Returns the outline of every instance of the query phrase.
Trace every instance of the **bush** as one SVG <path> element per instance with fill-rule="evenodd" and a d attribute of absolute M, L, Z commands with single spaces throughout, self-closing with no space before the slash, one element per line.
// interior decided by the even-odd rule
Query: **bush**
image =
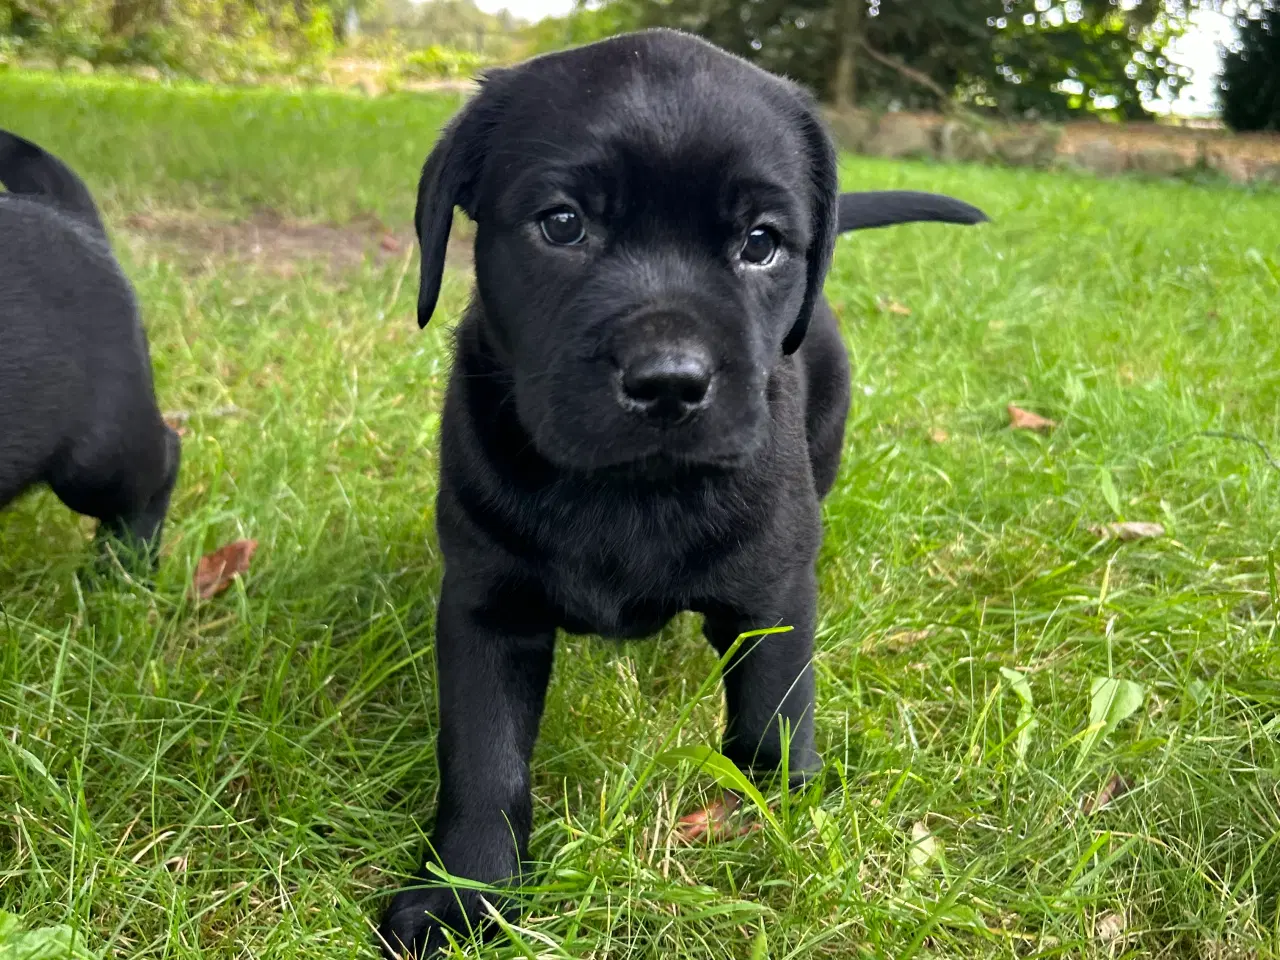
<path fill-rule="evenodd" d="M 213 80 L 251 80 L 264 75 L 313 71 L 336 51 L 334 23 L 328 0 L 128 0 L 0 0 L 0 57 L 12 57 L 17 49 L 23 57 L 47 58 L 60 65 L 75 57 L 100 66 L 146 66 Z"/>
<path fill-rule="evenodd" d="M 405 58 L 403 70 L 407 76 L 424 79 L 466 79 L 475 75 L 486 66 L 488 61 L 480 55 L 472 52 L 439 45 L 434 45 L 410 54 Z"/>

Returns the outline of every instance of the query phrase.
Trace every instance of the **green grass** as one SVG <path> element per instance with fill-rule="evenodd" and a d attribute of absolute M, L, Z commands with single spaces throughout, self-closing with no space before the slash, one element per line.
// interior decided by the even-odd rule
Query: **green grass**
<path fill-rule="evenodd" d="M 1280 955 L 1280 472 L 1254 445 L 1205 432 L 1244 434 L 1280 452 L 1280 194 L 1054 174 L 846 160 L 847 186 L 938 188 L 983 204 L 996 222 L 978 230 L 912 226 L 843 239 L 828 287 L 851 344 L 855 396 L 842 474 L 827 504 L 818 660 L 820 741 L 831 766 L 822 792 L 791 799 L 772 826 L 724 845 L 683 847 L 671 840 L 672 821 L 715 794 L 708 778 L 647 763 L 664 746 L 716 743 L 719 693 L 693 699 L 715 665 L 686 617 L 646 644 L 563 640 L 535 762 L 535 856 L 548 865 L 515 934 L 483 953 L 495 957 L 1272 957 Z M 175 255 L 167 246 L 121 234 L 120 248 L 145 310 L 163 407 L 193 412 L 164 561 L 154 586 L 85 584 L 89 527 L 40 491 L 0 516 L 0 904 L 30 929 L 72 925 L 92 952 L 121 957 L 373 957 L 370 923 L 423 848 L 420 827 L 435 803 L 432 614 L 441 569 L 433 533 L 437 416 L 447 368 L 447 322 L 416 330 L 411 259 L 342 272 L 304 263 L 291 275 Z M 260 210 L 337 223 L 370 214 L 397 226 L 410 218 L 417 169 L 452 101 L 138 86 L 0 76 L 0 122 L 64 154 L 94 186 L 113 225 L 131 214 L 179 209 L 223 218 Z M 185 589 L 200 554 L 238 536 L 262 542 L 248 578 L 214 602 L 193 603 Z M 1088 737 L 1091 681 L 1100 676 L 1141 684 L 1142 706 L 1102 737 Z M 1100 544 L 1086 527 L 1119 519 L 1160 521 L 1170 534 L 1157 541 Z M 1009 401 L 1060 421 L 1048 437 L 1006 429 Z M 1025 673 L 1036 723 L 1019 748 L 1019 699 L 1002 667 Z M 449 274 L 441 317 L 461 311 L 470 279 Z M 1098 812 L 1081 807 L 1116 775 L 1131 788 Z"/>

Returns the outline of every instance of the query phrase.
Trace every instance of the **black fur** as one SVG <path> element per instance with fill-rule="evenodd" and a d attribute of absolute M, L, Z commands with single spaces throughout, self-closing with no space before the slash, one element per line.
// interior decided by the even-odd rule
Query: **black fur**
<path fill-rule="evenodd" d="M 131 286 L 117 264 L 89 189 L 68 167 L 39 147 L 8 132 L 0 131 L 0 180 L 9 192 L 0 193 L 0 508 L 37 483 L 47 483 L 70 509 L 100 519 L 100 536 L 112 536 L 135 548 L 155 549 L 179 467 L 180 447 L 177 435 L 165 425 L 154 398 L 149 354 Z"/>
<path fill-rule="evenodd" d="M 704 613 L 706 638 L 721 652 L 745 631 L 781 624 L 794 629 L 745 645 L 725 674 L 728 723 L 721 748 L 740 767 L 773 771 L 784 754 L 780 720 L 790 729 L 789 767 L 801 779 L 822 766 L 814 744 L 811 654 L 816 598 L 814 562 L 821 542 L 820 503 L 836 477 L 849 398 L 847 354 L 821 289 L 838 229 L 917 219 L 983 220 L 979 211 L 946 198 L 899 194 L 837 198 L 835 154 L 810 99 L 795 87 L 686 34 L 656 30 L 613 39 L 496 72 L 446 131 L 424 166 L 416 214 L 423 259 L 418 318 L 425 325 L 435 308 L 454 205 L 475 220 L 476 293 L 458 332 L 454 368 L 444 409 L 437 523 L 446 566 L 437 623 L 440 795 L 430 857 L 452 874 L 494 883 L 519 882 L 531 825 L 529 769 L 558 629 L 620 637 L 649 635 L 683 609 Z M 426 952 L 444 943 L 442 925 L 464 932 L 484 916 L 476 894 L 436 884 L 399 892 L 380 928 L 388 954 Z M 540 215 L 567 206 L 580 213 L 588 232 L 580 245 L 554 246 L 541 233 Z M 780 250 L 767 267 L 740 261 L 744 240 L 758 223 L 777 232 Z"/>

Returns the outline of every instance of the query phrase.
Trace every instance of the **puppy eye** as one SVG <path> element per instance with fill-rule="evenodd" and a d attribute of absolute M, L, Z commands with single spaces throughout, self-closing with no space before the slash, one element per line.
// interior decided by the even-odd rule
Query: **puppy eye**
<path fill-rule="evenodd" d="M 763 266 L 771 262 L 776 254 L 779 241 L 776 232 L 770 228 L 758 225 L 749 232 L 739 255 L 741 260 L 752 265 Z"/>
<path fill-rule="evenodd" d="M 549 243 L 559 246 L 566 246 L 578 244 L 585 238 L 585 229 L 580 214 L 568 207 L 559 207 L 543 213 L 539 222 L 543 236 Z"/>

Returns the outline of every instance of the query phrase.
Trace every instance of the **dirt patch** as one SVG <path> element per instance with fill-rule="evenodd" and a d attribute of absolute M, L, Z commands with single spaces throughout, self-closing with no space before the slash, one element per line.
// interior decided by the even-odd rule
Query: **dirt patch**
<path fill-rule="evenodd" d="M 416 239 L 410 230 L 393 231 L 373 217 L 360 218 L 341 225 L 294 220 L 265 212 L 244 220 L 226 220 L 175 212 L 136 214 L 123 220 L 123 232 L 127 240 L 145 253 L 179 261 L 191 269 L 236 265 L 289 278 L 305 268 L 320 267 L 335 275 L 353 271 L 368 263 L 383 265 L 417 259 Z M 473 231 L 468 224 L 459 223 L 450 240 L 445 264 L 458 269 L 471 269 Z"/>

